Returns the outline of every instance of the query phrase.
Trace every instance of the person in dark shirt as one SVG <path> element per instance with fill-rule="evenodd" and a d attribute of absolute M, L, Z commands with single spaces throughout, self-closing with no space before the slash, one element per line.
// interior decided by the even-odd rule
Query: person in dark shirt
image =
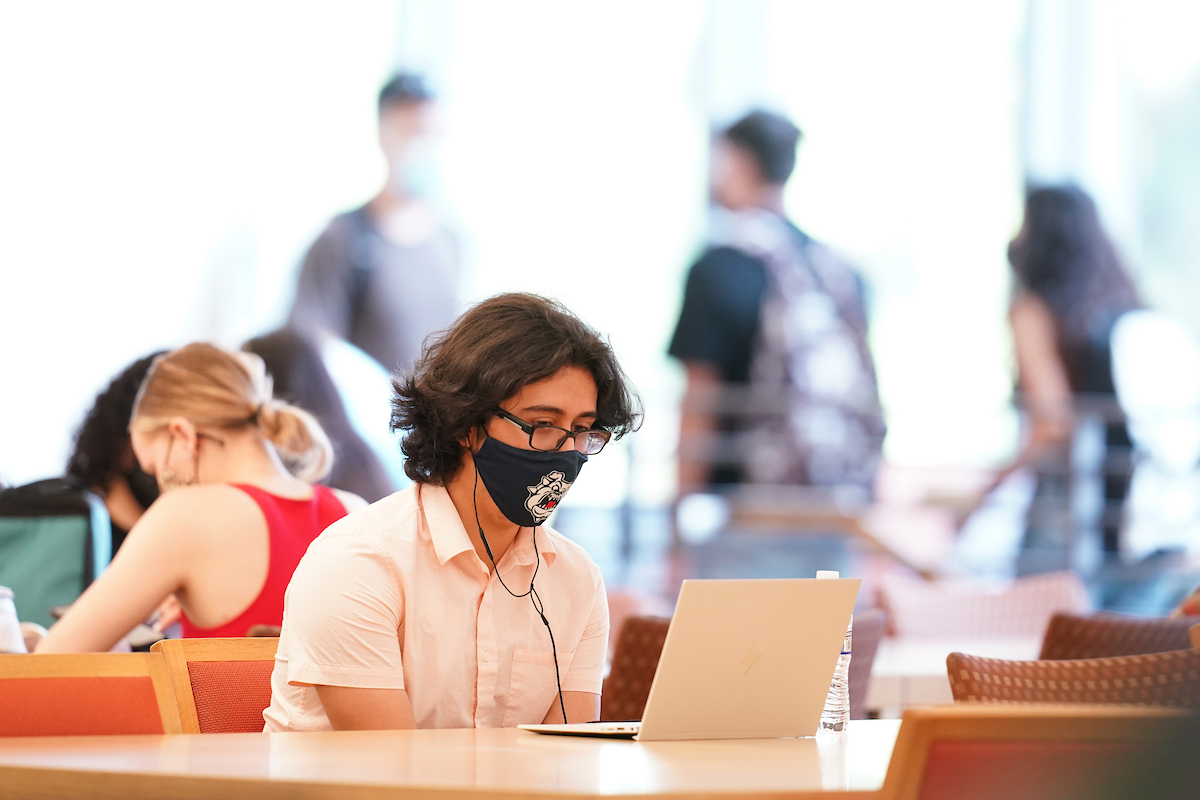
<path fill-rule="evenodd" d="M 687 383 L 681 420 L 680 489 L 685 492 L 713 485 L 744 483 L 855 487 L 866 499 L 872 492 L 884 431 L 872 357 L 868 349 L 864 287 L 857 272 L 831 251 L 784 218 L 783 189 L 794 168 L 800 132 L 786 117 L 756 110 L 723 132 L 714 142 L 711 190 L 716 207 L 710 245 L 688 273 L 681 312 L 668 352 L 685 364 Z"/>

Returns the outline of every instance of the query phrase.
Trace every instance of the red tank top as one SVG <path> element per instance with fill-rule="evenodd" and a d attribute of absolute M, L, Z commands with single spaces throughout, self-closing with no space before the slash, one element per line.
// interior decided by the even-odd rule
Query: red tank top
<path fill-rule="evenodd" d="M 243 637 L 253 625 L 282 626 L 285 590 L 298 564 L 310 544 L 328 525 L 345 516 L 347 512 L 332 490 L 320 485 L 313 485 L 313 497 L 304 501 L 279 497 L 251 485 L 234 485 L 247 493 L 259 506 L 266 520 L 269 538 L 269 557 L 267 578 L 260 593 L 242 613 L 223 625 L 212 628 L 199 628 L 184 614 L 181 620 L 183 638 Z"/>

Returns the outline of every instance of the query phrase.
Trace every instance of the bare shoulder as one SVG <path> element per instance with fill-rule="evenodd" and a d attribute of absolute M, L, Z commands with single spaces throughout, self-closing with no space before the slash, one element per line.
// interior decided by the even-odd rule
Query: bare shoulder
<path fill-rule="evenodd" d="M 225 521 L 258 513 L 257 504 L 249 495 L 233 486 L 225 484 L 207 484 L 180 488 L 166 493 L 159 497 L 146 512 L 145 518 L 158 524 L 166 523 L 190 527 L 206 527 L 217 521 Z"/>
<path fill-rule="evenodd" d="M 186 558 L 198 548 L 210 547 L 214 537 L 244 534 L 248 527 L 259 525 L 265 526 L 265 521 L 254 500 L 245 493 L 229 485 L 213 484 L 179 488 L 163 494 L 150 507 L 130 532 L 122 551 L 132 544 L 132 550 Z"/>
<path fill-rule="evenodd" d="M 361 497 L 353 493 L 347 491 L 334 488 L 332 490 L 345 509 L 348 514 L 367 507 L 369 504 Z"/>

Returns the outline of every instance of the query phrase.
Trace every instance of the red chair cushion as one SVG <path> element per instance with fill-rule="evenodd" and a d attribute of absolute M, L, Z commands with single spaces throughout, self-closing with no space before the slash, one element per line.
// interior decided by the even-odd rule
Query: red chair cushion
<path fill-rule="evenodd" d="M 271 703 L 271 676 L 274 666 L 274 660 L 257 661 L 196 661 L 187 663 L 201 733 L 261 732 L 264 727 L 263 711 Z"/>
<path fill-rule="evenodd" d="M 131 734 L 160 734 L 164 732 L 152 679 L 147 676 L 14 678 L 0 681 L 0 736 L 53 736 Z"/>

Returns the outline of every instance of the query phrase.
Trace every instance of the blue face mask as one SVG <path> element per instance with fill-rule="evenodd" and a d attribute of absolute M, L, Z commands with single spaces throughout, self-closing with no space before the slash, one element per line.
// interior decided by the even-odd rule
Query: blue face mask
<path fill-rule="evenodd" d="M 546 452 L 516 448 L 488 436 L 473 457 L 477 473 L 496 505 L 508 520 L 521 527 L 535 527 L 544 524 L 576 479 L 587 457 L 574 450 Z"/>

